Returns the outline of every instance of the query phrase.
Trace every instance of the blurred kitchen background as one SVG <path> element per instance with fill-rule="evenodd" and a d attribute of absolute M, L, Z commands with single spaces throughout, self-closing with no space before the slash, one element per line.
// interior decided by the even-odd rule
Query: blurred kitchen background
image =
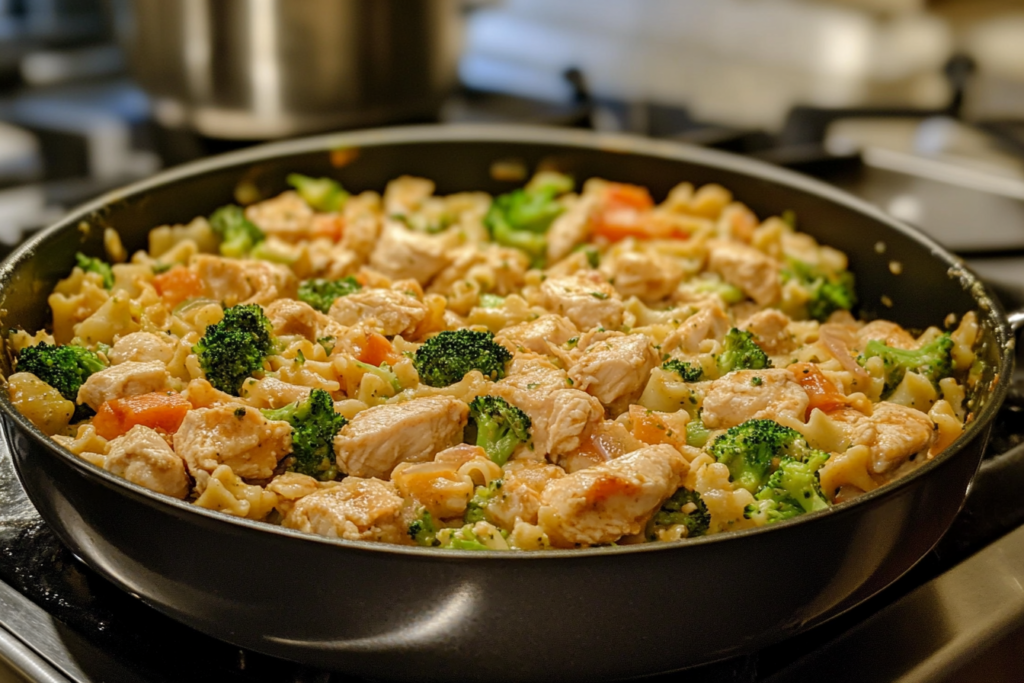
<path fill-rule="evenodd" d="M 631 132 L 722 148 L 795 168 L 852 190 L 966 255 L 984 258 L 984 267 L 997 278 L 1016 269 L 1001 257 L 1024 255 L 1024 4 L 1004 0 L 300 0 L 0 0 L 0 253 L 80 201 L 183 161 L 265 140 L 346 128 L 429 121 L 517 121 Z"/>
<path fill-rule="evenodd" d="M 269 140 L 341 129 L 421 122 L 519 122 L 629 132 L 728 150 L 798 170 L 850 190 L 930 234 L 965 257 L 1012 306 L 1024 306 L 1024 1 L 1007 0 L 0 0 L 0 255 L 80 202 L 178 163 Z M 850 680 L 877 678 L 878 650 L 907 653 L 898 666 L 933 666 L 935 675 L 900 680 L 1019 680 L 1024 625 L 986 607 L 1001 586 L 1017 579 L 997 538 L 1024 522 L 1019 483 L 1024 477 L 1024 375 L 1002 414 L 969 504 L 939 551 L 885 595 L 812 635 L 793 651 L 822 648 L 785 681 L 820 677 L 820 662 L 843 661 Z M 0 589 L 11 583 L 61 620 L 40 631 L 11 620 L 0 599 L 0 621 L 47 659 L 37 671 L 61 669 L 68 678 L 35 676 L 38 681 L 93 680 L 74 673 L 81 662 L 122 672 L 96 680 L 144 680 L 123 672 L 146 663 L 149 651 L 136 652 L 134 631 L 185 632 L 110 588 L 82 596 L 81 570 L 46 530 L 0 552 Z M 297 674 L 277 663 L 192 634 L 189 657 L 225 680 L 327 681 L 327 674 Z M 901 638 L 919 630 L 917 612 L 901 627 L 904 611 L 878 609 L 944 571 L 927 589 L 943 600 L 965 585 L 963 602 L 947 599 L 948 641 L 879 646 L 892 625 Z M 757 655 L 712 666 L 701 681 L 761 681 Z M 100 630 L 107 627 L 107 642 L 127 642 L 116 663 L 77 634 Z M 950 656 L 977 664 L 969 676 L 944 675 Z M 57 566 L 49 584 L 26 579 L 50 564 Z M 11 680 L 1 662 L 18 649 L 0 647 L 0 682 Z M 1024 615 L 1019 599 L 1004 614 Z"/>

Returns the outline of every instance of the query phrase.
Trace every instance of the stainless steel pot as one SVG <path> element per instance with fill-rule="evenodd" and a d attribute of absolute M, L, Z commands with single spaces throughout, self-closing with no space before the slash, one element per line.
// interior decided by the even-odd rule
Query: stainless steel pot
<path fill-rule="evenodd" d="M 171 128 L 190 127 L 207 136 L 232 139 L 267 139 L 332 128 L 386 123 L 431 115 L 453 83 L 462 32 L 456 0 L 114 0 L 120 16 L 119 31 L 135 78 L 154 98 L 156 120 Z"/>

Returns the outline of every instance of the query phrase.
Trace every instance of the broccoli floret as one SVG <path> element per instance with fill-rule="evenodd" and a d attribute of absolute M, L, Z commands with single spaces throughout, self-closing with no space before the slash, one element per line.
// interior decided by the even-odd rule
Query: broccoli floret
<path fill-rule="evenodd" d="M 951 375 L 953 371 L 951 352 L 954 344 L 948 333 L 943 333 L 927 344 L 916 350 L 907 350 L 891 347 L 879 340 L 871 340 L 865 347 L 864 352 L 857 358 L 860 364 L 865 365 L 868 359 L 877 356 L 882 357 L 884 364 L 884 375 L 885 381 L 882 397 L 886 398 L 896 389 L 908 371 L 913 371 L 925 377 L 937 385 L 940 380 Z"/>
<path fill-rule="evenodd" d="M 673 359 L 665 362 L 662 366 L 664 370 L 677 373 L 684 381 L 689 383 L 702 381 L 704 375 L 703 368 L 698 364 L 677 359 Z"/>
<path fill-rule="evenodd" d="M 107 263 L 98 258 L 87 256 L 80 252 L 76 252 L 76 265 L 84 271 L 96 273 L 101 276 L 104 288 L 111 289 L 114 284 L 114 277 L 111 266 Z"/>
<path fill-rule="evenodd" d="M 686 437 L 687 445 L 698 448 L 703 448 L 710 437 L 710 431 L 706 428 L 701 420 L 697 419 L 689 422 L 686 426 Z"/>
<path fill-rule="evenodd" d="M 764 485 L 777 458 L 786 457 L 803 462 L 817 452 L 810 448 L 800 433 L 795 430 L 768 419 L 752 419 L 731 428 L 714 440 L 709 449 L 710 454 L 729 468 L 731 481 L 753 493 Z"/>
<path fill-rule="evenodd" d="M 565 210 L 564 206 L 555 200 L 557 196 L 573 189 L 572 178 L 558 174 L 539 174 L 527 187 L 495 197 L 484 221 L 496 243 L 520 249 L 529 254 L 535 263 L 541 262 L 546 254 L 547 244 L 545 234 L 554 220 Z"/>
<path fill-rule="evenodd" d="M 458 529 L 452 531 L 444 542 L 439 545 L 444 548 L 479 551 L 480 550 L 491 550 L 488 546 L 481 542 L 474 531 L 472 524 L 468 524 Z"/>
<path fill-rule="evenodd" d="M 485 521 L 485 510 L 493 498 L 499 494 L 503 485 L 503 479 L 495 479 L 486 486 L 476 486 L 474 495 L 467 505 L 464 515 L 464 522 L 471 524 L 481 521 Z"/>
<path fill-rule="evenodd" d="M 658 528 L 665 528 L 677 525 L 683 525 L 687 530 L 686 538 L 704 535 L 708 530 L 710 523 L 710 514 L 699 493 L 681 487 L 676 493 L 663 503 L 660 509 L 652 518 L 647 527 L 647 540 L 656 540 L 656 533 Z"/>
<path fill-rule="evenodd" d="M 409 535 L 418 545 L 426 547 L 438 547 L 440 544 L 436 537 L 437 529 L 431 514 L 426 509 L 422 509 L 417 517 L 409 525 L 407 531 Z"/>
<path fill-rule="evenodd" d="M 256 245 L 264 240 L 265 236 L 261 229 L 246 218 L 241 207 L 234 205 L 227 205 L 216 210 L 209 219 L 211 229 L 221 240 L 219 251 L 223 256 L 241 258 L 247 255 Z"/>
<path fill-rule="evenodd" d="M 107 366 L 98 355 L 83 347 L 75 345 L 51 345 L 44 342 L 34 346 L 23 348 L 17 356 L 16 371 L 31 373 L 47 384 L 55 388 L 67 400 L 76 402 L 79 389 L 88 377 L 95 372 L 103 369 Z M 91 409 L 83 405 L 77 407 L 73 419 L 83 419 L 91 415 Z"/>
<path fill-rule="evenodd" d="M 286 469 L 313 477 L 322 481 L 335 480 L 338 474 L 332 441 L 337 433 L 348 421 L 344 416 L 334 411 L 333 401 L 329 393 L 322 389 L 313 389 L 306 400 L 290 404 L 279 409 L 263 410 L 263 415 L 269 420 L 287 421 L 291 426 L 292 451 L 286 461 Z"/>
<path fill-rule="evenodd" d="M 350 194 L 336 181 L 327 177 L 315 178 L 295 173 L 287 175 L 286 182 L 295 188 L 303 200 L 315 210 L 323 212 L 337 212 L 343 207 Z"/>
<path fill-rule="evenodd" d="M 795 279 L 808 291 L 807 313 L 810 318 L 824 322 L 835 310 L 850 310 L 857 304 L 854 275 L 844 270 L 837 273 L 830 273 L 796 259 L 789 259 L 787 267 L 782 274 L 784 280 Z"/>
<path fill-rule="evenodd" d="M 476 444 L 484 449 L 490 459 L 500 466 L 505 464 L 518 445 L 529 441 L 530 437 L 531 420 L 524 412 L 501 398 L 492 396 L 478 396 L 469 404 L 470 414 L 474 420 L 477 428 Z"/>
<path fill-rule="evenodd" d="M 414 359 L 414 365 L 422 382 L 433 387 L 445 387 L 460 381 L 469 371 L 478 370 L 485 376 L 495 381 L 505 377 L 506 366 L 513 356 L 509 351 L 495 342 L 491 332 L 483 332 L 466 329 L 452 331 L 443 331 L 428 340 L 417 349 Z"/>
<path fill-rule="evenodd" d="M 327 313 L 335 300 L 343 296 L 349 295 L 359 291 L 362 287 L 358 281 L 351 275 L 337 280 L 315 279 L 303 281 L 300 285 L 298 291 L 298 298 L 320 312 Z"/>
<path fill-rule="evenodd" d="M 198 356 L 207 379 L 215 388 L 236 396 L 244 380 L 263 368 L 263 362 L 273 349 L 274 343 L 271 326 L 261 307 L 256 304 L 244 304 L 225 309 L 223 320 L 207 328 L 204 335 L 192 349 Z"/>
<path fill-rule="evenodd" d="M 725 337 L 722 351 L 717 360 L 719 372 L 723 375 L 736 370 L 773 368 L 772 363 L 763 350 L 755 343 L 753 333 L 732 328 Z"/>
<path fill-rule="evenodd" d="M 777 469 L 768 479 L 764 487 L 757 492 L 755 497 L 758 502 L 745 511 L 745 516 L 752 518 L 762 515 L 766 523 L 776 522 L 809 512 L 830 508 L 830 503 L 822 493 L 818 471 L 830 456 L 826 452 L 815 451 L 803 461 L 786 457 L 782 458 Z"/>

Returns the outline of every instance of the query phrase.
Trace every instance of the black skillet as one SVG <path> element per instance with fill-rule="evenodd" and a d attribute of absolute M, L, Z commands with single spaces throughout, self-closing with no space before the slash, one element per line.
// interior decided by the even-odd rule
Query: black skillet
<path fill-rule="evenodd" d="M 765 647 L 850 608 L 895 581 L 933 547 L 959 511 L 976 470 L 1012 370 L 1012 332 L 1002 308 L 957 259 L 926 238 L 853 197 L 800 175 L 740 157 L 669 143 L 572 131 L 506 127 L 414 127 L 341 134 L 270 145 L 182 166 L 88 204 L 21 247 L 0 268 L 0 300 L 3 328 L 39 329 L 50 322 L 44 296 L 72 268 L 76 250 L 102 254 L 102 227 L 116 227 L 129 250 L 144 248 L 148 229 L 166 223 L 183 223 L 233 200 L 239 186 L 267 198 L 284 189 L 289 172 L 336 176 L 349 190 L 382 189 L 388 180 L 405 173 L 433 178 L 440 194 L 473 189 L 499 194 L 519 184 L 491 173 L 495 161 L 515 161 L 530 169 L 550 163 L 582 180 L 594 176 L 646 185 L 658 200 L 677 182 L 721 183 L 762 217 L 794 210 L 801 229 L 849 254 L 866 316 L 886 316 L 914 329 L 941 323 L 948 314 L 978 310 L 985 328 L 981 356 L 988 366 L 972 405 L 974 420 L 961 438 L 941 455 L 898 482 L 826 511 L 764 528 L 662 544 L 534 553 L 443 551 L 327 539 L 203 510 L 132 485 L 69 454 L 30 425 L 0 391 L 0 402 L 19 475 L 39 513 L 78 556 L 117 585 L 174 618 L 236 645 L 316 666 L 383 678 L 414 680 L 535 681 L 632 677 L 686 667 Z"/>

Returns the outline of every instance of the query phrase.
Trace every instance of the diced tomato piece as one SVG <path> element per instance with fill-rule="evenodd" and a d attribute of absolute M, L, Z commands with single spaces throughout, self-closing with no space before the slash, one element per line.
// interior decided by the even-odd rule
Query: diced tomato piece
<path fill-rule="evenodd" d="M 107 401 L 101 406 L 93 420 L 93 425 L 99 435 L 107 439 L 113 439 L 126 433 L 135 425 L 142 425 L 169 433 L 176 432 L 188 411 L 192 408 L 191 403 L 178 393 L 155 392 Z"/>
<path fill-rule="evenodd" d="M 166 272 L 154 277 L 153 284 L 158 293 L 168 305 L 173 307 L 185 300 L 201 296 L 203 292 L 203 285 L 199 276 L 189 269 L 179 265 L 172 268 Z"/>
<path fill-rule="evenodd" d="M 809 416 L 815 407 L 827 413 L 849 405 L 849 399 L 836 388 L 832 381 L 827 378 L 814 363 L 799 363 L 788 366 L 790 371 L 809 397 L 809 404 L 805 416 Z"/>
<path fill-rule="evenodd" d="M 371 333 L 367 336 L 365 344 L 362 347 L 357 357 L 359 361 L 378 367 L 383 363 L 387 362 L 391 365 L 400 360 L 400 356 L 396 353 L 390 341 L 385 337 L 377 333 Z"/>

